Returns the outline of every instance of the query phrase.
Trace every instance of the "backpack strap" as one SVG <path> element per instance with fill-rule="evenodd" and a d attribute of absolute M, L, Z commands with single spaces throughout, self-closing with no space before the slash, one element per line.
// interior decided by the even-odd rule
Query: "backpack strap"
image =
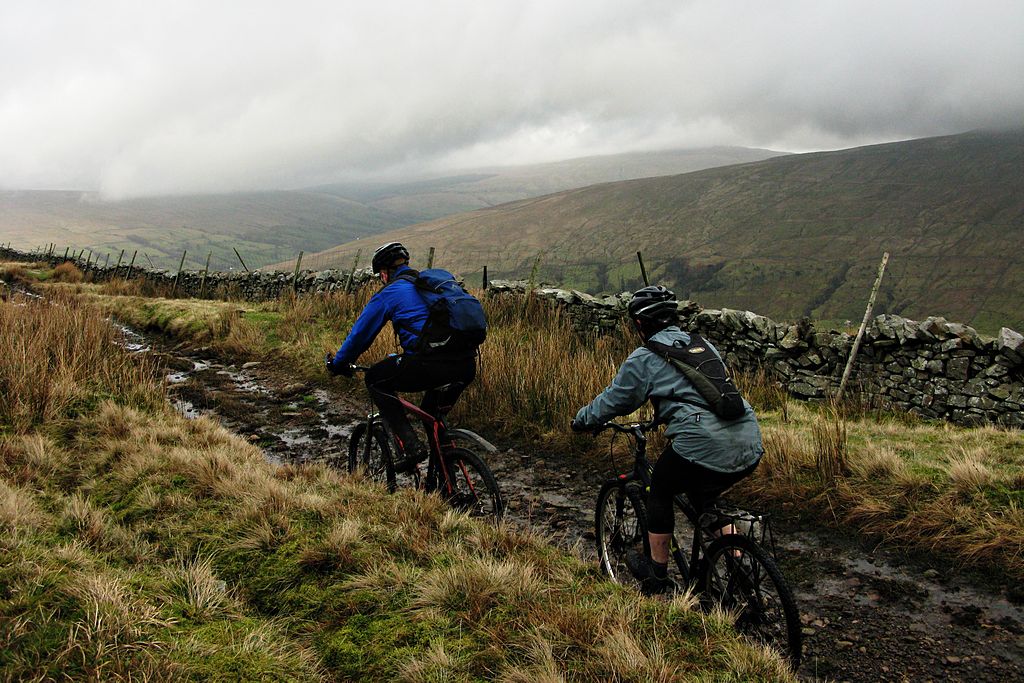
<path fill-rule="evenodd" d="M 666 399 L 698 406 L 720 414 L 717 406 L 721 399 L 722 391 L 705 373 L 702 366 L 712 360 L 724 370 L 721 380 L 728 381 L 722 361 L 710 351 L 705 340 L 698 333 L 691 333 L 689 344 L 666 344 L 650 340 L 645 343 L 645 347 L 662 358 L 671 366 L 683 374 L 702 398 L 703 402 L 673 396 L 661 397 Z M 714 357 L 709 358 L 708 354 Z"/>
<path fill-rule="evenodd" d="M 417 295 L 420 287 L 418 283 L 419 272 L 411 269 L 398 275 L 384 286 L 386 288 L 400 281 L 406 281 L 412 283 L 417 290 Z M 396 329 L 396 338 L 398 329 L 404 330 L 417 336 L 416 348 L 410 350 L 416 352 L 422 344 L 422 329 L 417 329 L 412 326 L 392 319 L 391 321 L 392 327 Z"/>

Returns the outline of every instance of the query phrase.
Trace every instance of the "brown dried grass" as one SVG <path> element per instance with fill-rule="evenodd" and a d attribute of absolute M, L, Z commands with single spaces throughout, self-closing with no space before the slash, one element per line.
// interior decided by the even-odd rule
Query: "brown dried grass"
<path fill-rule="evenodd" d="M 100 315 L 77 299 L 70 297 L 60 297 L 50 300 L 29 299 L 20 305 L 13 302 L 0 302 L 0 392 L 5 397 L 0 403 L 0 424 L 10 424 L 16 431 L 25 432 L 35 425 L 58 419 L 76 411 L 100 395 L 108 396 L 119 402 L 146 406 L 151 409 L 163 406 L 164 387 L 150 363 L 143 359 L 132 357 L 116 344 L 116 332 Z"/>
<path fill-rule="evenodd" d="M 57 282 L 70 283 L 81 283 L 84 279 L 84 274 L 76 265 L 70 262 L 64 262 L 55 267 L 53 273 L 53 280 Z"/>

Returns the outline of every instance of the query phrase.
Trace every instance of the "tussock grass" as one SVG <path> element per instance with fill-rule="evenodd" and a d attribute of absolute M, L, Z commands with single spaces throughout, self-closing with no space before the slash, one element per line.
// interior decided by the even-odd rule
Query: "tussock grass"
<path fill-rule="evenodd" d="M 33 281 L 29 275 L 28 270 L 23 264 L 17 263 L 2 263 L 0 266 L 0 280 L 9 283 L 27 283 Z"/>
<path fill-rule="evenodd" d="M 80 418 L 75 442 L 65 447 L 93 453 L 70 492 L 50 482 L 39 492 L 11 494 L 60 501 L 53 514 L 38 506 L 17 544 L 25 560 L 17 586 L 62 582 L 59 592 L 36 590 L 33 601 L 65 601 L 73 607 L 52 611 L 0 598 L 0 616 L 22 624 L 0 663 L 17 677 L 41 675 L 53 661 L 85 676 L 116 678 L 126 671 L 145 669 L 154 677 L 184 679 L 228 671 L 250 678 L 344 678 L 426 680 L 516 679 L 536 670 L 550 680 L 662 679 L 681 665 L 706 678 L 729 677 L 731 665 L 714 656 L 734 638 L 724 618 L 706 616 L 672 603 L 645 600 L 598 577 L 596 571 L 529 534 L 469 519 L 446 508 L 437 498 L 414 492 L 388 496 L 382 488 L 317 467 L 274 468 L 255 448 L 206 420 L 187 422 L 168 411 L 150 413 L 109 402 Z M 21 463 L 35 440 L 12 436 L 4 440 L 5 457 Z M 612 649 L 629 637 L 643 655 L 626 669 Z M 126 554 L 121 547 L 132 537 L 148 538 L 152 554 L 145 559 Z M 51 515 L 62 551 L 52 552 L 53 535 L 36 517 Z M 774 665 L 766 658 L 753 679 L 767 680 Z M 172 494 L 188 504 L 166 504 Z"/>
<path fill-rule="evenodd" d="M 66 283 L 81 283 L 84 279 L 84 274 L 76 265 L 70 262 L 65 262 L 58 265 L 54 268 L 52 277 L 54 281 Z"/>
<path fill-rule="evenodd" d="M 767 454 L 752 480 L 740 487 L 737 493 L 769 506 L 783 506 L 909 546 L 936 550 L 959 560 L 1002 568 L 1024 578 L 1024 556 L 1018 550 L 1024 531 L 1010 523 L 1024 503 L 1024 447 L 1018 431 L 989 427 L 966 429 L 878 411 L 855 402 L 829 407 L 791 401 L 764 372 L 738 373 L 736 378 L 761 419 Z M 456 407 L 453 419 L 496 436 L 539 443 L 543 449 L 598 458 L 611 441 L 614 453 L 621 451 L 607 435 L 597 439 L 571 434 L 567 425 L 576 411 L 609 383 L 622 360 L 639 342 L 626 327 L 598 339 L 581 337 L 568 321 L 539 299 L 485 298 L 491 325 L 488 341 L 483 347 L 479 375 Z M 179 318 L 184 322 L 163 328 L 185 340 L 197 329 L 196 344 L 225 338 L 234 326 L 245 324 L 259 330 L 234 332 L 245 339 L 246 357 L 273 358 L 302 377 L 325 380 L 321 365 L 323 352 L 335 350 L 368 296 L 368 291 L 353 295 L 289 297 L 250 308 L 227 323 L 214 324 L 232 304 L 166 302 L 122 299 L 120 305 L 146 319 Z M 363 360 L 368 363 L 397 348 L 385 331 Z M 349 380 L 348 386 L 361 392 L 360 380 Z M 955 501 L 960 517 L 954 520 L 950 512 Z"/>
<path fill-rule="evenodd" d="M 21 302 L 0 302 L 0 393 L 5 397 L 0 403 L 0 424 L 22 432 L 42 423 L 69 417 L 109 396 L 120 402 L 153 407 L 163 403 L 164 388 L 148 364 L 134 360 L 115 344 L 115 330 L 93 309 L 72 297 L 62 297 L 54 301 L 31 299 Z"/>
<path fill-rule="evenodd" d="M 699 679 L 736 679 L 733 665 L 716 655 L 736 639 L 726 620 L 641 597 L 601 579 L 595 570 L 533 535 L 459 516 L 434 497 L 416 491 L 388 496 L 382 487 L 319 467 L 276 467 L 266 462 L 258 449 L 205 419 L 187 421 L 158 400 L 141 401 L 114 382 L 150 377 L 127 357 L 121 373 L 103 364 L 84 363 L 80 380 L 88 400 L 46 422 L 24 422 L 0 433 L 0 663 L 4 676 L 11 679 L 164 680 L 438 680 L 514 679 L 536 670 L 548 679 L 659 679 L 683 665 Z M 67 327 L 68 347 L 89 349 L 109 342 L 91 322 Z M 628 640 L 644 658 L 629 658 L 627 672 L 611 648 Z M 36 322 L 46 339 L 39 306 L 4 311 L 13 325 L 19 313 Z M 766 658 L 750 679 L 768 680 L 779 664 Z M 86 313 L 71 306 L 69 315 L 47 316 L 51 321 Z M 73 375 L 77 355 L 61 360 Z"/>
<path fill-rule="evenodd" d="M 816 417 L 811 426 L 811 432 L 815 443 L 816 467 L 823 484 L 827 486 L 833 485 L 837 479 L 848 473 L 847 456 L 848 441 L 846 420 L 835 407 L 829 406 L 824 412 Z"/>

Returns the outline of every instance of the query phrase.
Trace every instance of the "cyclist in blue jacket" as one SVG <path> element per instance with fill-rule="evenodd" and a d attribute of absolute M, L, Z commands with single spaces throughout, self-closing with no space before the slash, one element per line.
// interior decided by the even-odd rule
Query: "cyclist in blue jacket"
<path fill-rule="evenodd" d="M 405 455 L 394 464 L 398 471 L 409 470 L 426 458 L 427 452 L 413 430 L 396 394 L 400 391 L 425 392 L 421 406 L 428 413 L 438 416 L 449 411 L 463 390 L 476 376 L 475 350 L 445 352 L 419 353 L 418 346 L 421 331 L 428 318 L 427 305 L 409 276 L 415 277 L 417 272 L 409 267 L 409 252 L 401 243 L 392 242 L 381 246 L 374 253 L 371 266 L 385 286 L 370 299 L 336 354 L 327 356 L 326 365 L 329 372 L 350 377 L 354 371 L 353 364 L 369 347 L 387 322 L 391 321 L 403 350 L 402 355 L 391 355 L 371 367 L 365 374 L 366 385 L 371 397 L 390 427 Z"/>
<path fill-rule="evenodd" d="M 573 430 L 584 431 L 595 429 L 614 417 L 630 414 L 651 399 L 659 422 L 666 425 L 665 434 L 669 442 L 654 467 L 647 503 L 650 558 L 627 555 L 626 559 L 645 593 L 662 593 L 674 586 L 667 575 L 670 540 L 674 525 L 673 497 L 684 492 L 698 510 L 754 471 L 764 451 L 758 423 L 750 405 L 744 401 L 744 413 L 735 419 L 719 418 L 687 378 L 651 349 L 641 346 L 630 354 L 609 386 L 589 404 L 579 410 L 572 423 Z M 626 307 L 630 318 L 644 342 L 651 340 L 671 345 L 675 340 L 688 345 L 691 337 L 678 327 L 677 301 L 673 292 L 661 286 L 650 286 L 636 291 Z"/>

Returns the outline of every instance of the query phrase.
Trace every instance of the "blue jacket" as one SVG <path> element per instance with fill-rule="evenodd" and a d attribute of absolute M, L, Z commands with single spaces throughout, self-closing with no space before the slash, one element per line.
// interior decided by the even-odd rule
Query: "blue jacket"
<path fill-rule="evenodd" d="M 734 420 L 725 420 L 716 416 L 701 396 L 683 374 L 674 368 L 664 359 L 645 347 L 640 347 L 630 354 L 609 386 L 589 404 L 580 409 L 575 419 L 584 426 L 596 427 L 617 416 L 627 415 L 638 409 L 649 399 L 653 401 L 658 420 L 666 426 L 665 435 L 671 442 L 675 452 L 686 459 L 712 470 L 727 473 L 738 472 L 756 463 L 764 452 L 759 426 L 749 403 L 744 402 L 746 409 L 744 416 Z M 653 340 L 668 344 L 677 339 L 689 344 L 690 336 L 675 325 L 654 334 Z"/>
<path fill-rule="evenodd" d="M 371 298 L 357 319 L 334 359 L 334 364 L 354 363 L 362 353 L 368 349 L 387 321 L 391 321 L 397 332 L 404 352 L 409 353 L 417 344 L 419 337 L 413 330 L 420 331 L 428 318 L 428 307 L 412 282 L 396 277 L 411 270 L 408 266 L 400 266 L 395 273 L 395 278 Z"/>

